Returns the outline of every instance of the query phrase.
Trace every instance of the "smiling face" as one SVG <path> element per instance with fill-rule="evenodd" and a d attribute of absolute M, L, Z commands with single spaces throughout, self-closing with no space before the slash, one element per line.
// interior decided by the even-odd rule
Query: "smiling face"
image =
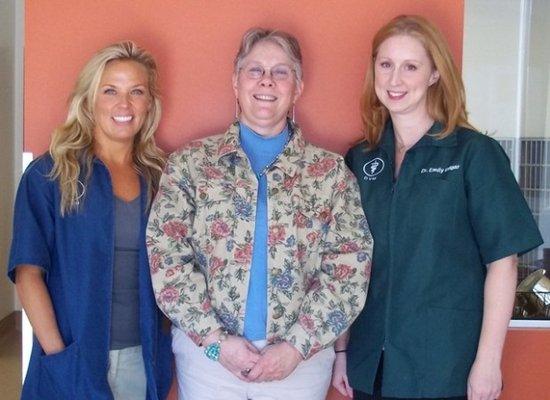
<path fill-rule="evenodd" d="M 242 62 L 242 67 L 233 77 L 233 88 L 241 109 L 240 120 L 260 135 L 271 136 L 278 134 L 284 129 L 287 114 L 301 94 L 303 87 L 303 83 L 298 83 L 294 72 L 292 70 L 286 80 L 280 75 L 283 70 L 293 69 L 292 61 L 280 46 L 272 42 L 264 41 L 256 44 Z M 263 69 L 265 73 L 259 79 L 253 76 Z"/>
<path fill-rule="evenodd" d="M 100 81 L 94 104 L 94 116 L 95 122 L 94 139 L 103 145 L 110 143 L 126 143 L 132 145 L 135 137 L 142 127 L 145 120 L 151 104 L 151 98 L 149 89 L 147 69 L 140 63 L 128 60 L 118 60 L 110 62 L 106 65 Z"/>
<path fill-rule="evenodd" d="M 405 115 L 409 116 L 420 117 L 427 115 L 426 99 L 429 86 L 437 82 L 439 74 L 434 68 L 425 48 L 419 40 L 411 36 L 405 35 L 391 36 L 381 43 L 374 61 L 374 79 L 376 95 L 380 101 L 388 110 L 392 118 Z"/>

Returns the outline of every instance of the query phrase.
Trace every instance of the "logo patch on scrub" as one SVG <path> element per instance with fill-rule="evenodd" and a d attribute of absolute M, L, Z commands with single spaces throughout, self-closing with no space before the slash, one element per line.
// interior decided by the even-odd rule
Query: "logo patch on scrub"
<path fill-rule="evenodd" d="M 380 158 L 377 157 L 370 161 L 364 164 L 363 169 L 363 171 L 365 174 L 364 180 L 375 180 L 377 175 L 379 175 L 383 170 L 385 166 L 385 165 L 384 161 Z"/>

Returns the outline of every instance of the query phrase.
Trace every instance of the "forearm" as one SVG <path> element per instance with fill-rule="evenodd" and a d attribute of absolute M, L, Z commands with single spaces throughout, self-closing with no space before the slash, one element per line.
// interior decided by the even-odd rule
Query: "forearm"
<path fill-rule="evenodd" d="M 496 261 L 489 265 L 485 284 L 484 295 L 484 309 L 482 327 L 476 358 L 476 360 L 480 360 L 495 365 L 500 365 L 501 358 L 506 334 L 513 308 L 517 278 L 517 256 L 513 255 Z"/>
<path fill-rule="evenodd" d="M 370 277 L 371 258 L 373 245 L 372 237 L 361 205 L 356 181 L 352 174 L 344 168 L 337 187 L 347 187 L 347 189 L 335 194 L 332 203 L 332 219 L 321 248 L 321 262 L 318 275 L 319 282 L 315 290 L 307 293 L 303 299 L 298 320 L 285 336 L 285 339 L 295 346 L 304 358 L 308 358 L 317 351 L 330 345 L 347 329 L 363 309 L 366 299 Z"/>
<path fill-rule="evenodd" d="M 42 275 L 42 271 L 39 267 L 28 265 L 22 265 L 17 267 L 16 274 L 16 287 L 19 298 L 33 328 L 34 334 L 37 338 L 42 348 L 46 354 L 52 354 L 63 350 L 65 346 L 62 339 L 57 323 L 50 295 L 47 288 Z"/>
<path fill-rule="evenodd" d="M 344 352 L 347 350 L 347 346 L 349 341 L 349 329 L 348 329 L 335 341 L 334 346 L 335 351 L 341 353 L 339 352 Z"/>
<path fill-rule="evenodd" d="M 356 254 L 333 254 L 324 261 L 323 273 L 319 274 L 320 284 L 315 291 L 307 293 L 302 302 L 299 315 L 297 320 L 284 337 L 290 343 L 301 353 L 305 360 L 318 351 L 331 345 L 347 330 L 363 308 L 366 297 L 369 278 L 365 273 L 370 258 L 358 263 Z M 355 268 L 349 267 L 354 264 Z"/>
<path fill-rule="evenodd" d="M 166 265 L 151 275 L 153 289 L 157 303 L 162 312 L 171 320 L 174 325 L 186 332 L 193 341 L 197 344 L 201 343 L 208 334 L 222 327 L 216 315 L 210 304 L 210 300 L 207 293 L 205 279 L 201 273 L 194 271 L 192 265 L 179 265 L 175 267 Z M 168 270 L 172 276 L 168 279 L 164 278 Z M 171 259 L 176 259 L 178 255 L 174 255 Z"/>

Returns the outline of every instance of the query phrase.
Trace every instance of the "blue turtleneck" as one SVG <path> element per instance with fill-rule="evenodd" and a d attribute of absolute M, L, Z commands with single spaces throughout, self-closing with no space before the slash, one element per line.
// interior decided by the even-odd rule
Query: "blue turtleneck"
<path fill-rule="evenodd" d="M 262 340 L 266 338 L 267 307 L 267 288 L 268 226 L 267 201 L 268 188 L 265 171 L 277 158 L 281 153 L 289 140 L 289 130 L 287 126 L 282 132 L 275 136 L 266 138 L 256 133 L 244 124 L 240 122 L 240 137 L 241 145 L 247 156 L 258 181 L 258 188 L 253 249 L 244 326 L 244 337 L 251 341 Z"/>

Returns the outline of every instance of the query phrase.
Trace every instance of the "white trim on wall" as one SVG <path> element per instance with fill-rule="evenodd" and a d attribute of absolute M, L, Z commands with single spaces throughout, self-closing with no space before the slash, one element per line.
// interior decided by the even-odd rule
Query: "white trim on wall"
<path fill-rule="evenodd" d="M 532 0 L 521 0 L 519 20 L 518 54 L 517 65 L 518 78 L 516 82 L 517 93 L 516 114 L 516 138 L 522 138 L 525 127 L 524 115 L 523 111 L 526 105 L 525 97 L 526 95 L 526 84 L 528 77 L 529 49 L 529 34 L 531 23 L 531 16 Z M 521 146 L 514 146 L 514 154 L 513 158 L 512 169 L 516 177 L 519 177 L 520 171 Z"/>
<path fill-rule="evenodd" d="M 24 146 L 24 44 L 24 1 L 16 1 L 15 5 L 14 60 L 14 74 L 13 78 L 14 82 L 13 119 L 13 187 L 16 189 L 22 173 L 23 154 Z M 21 310 L 21 305 L 14 289 L 14 310 Z M 15 196 L 15 189 L 13 195 Z"/>

